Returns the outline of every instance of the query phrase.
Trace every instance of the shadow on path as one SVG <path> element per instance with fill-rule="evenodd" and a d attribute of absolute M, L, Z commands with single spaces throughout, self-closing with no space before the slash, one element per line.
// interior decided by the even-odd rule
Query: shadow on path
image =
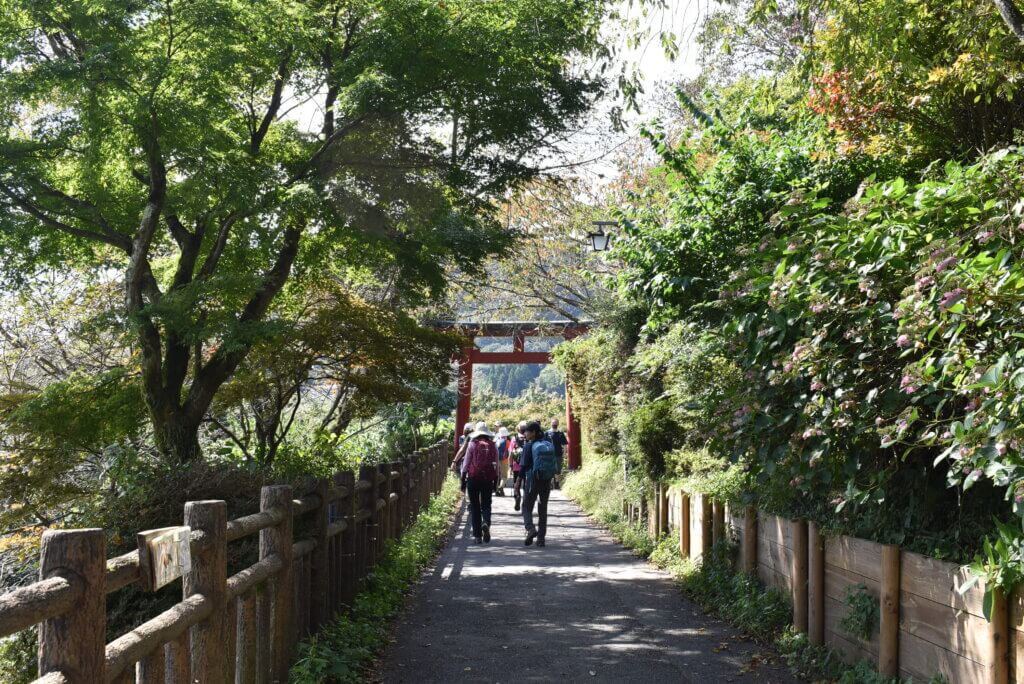
<path fill-rule="evenodd" d="M 510 496 L 494 499 L 491 544 L 475 546 L 468 530 L 468 516 L 461 516 L 455 537 L 439 557 L 437 566 L 425 577 L 409 609 L 403 614 L 379 670 L 379 682 L 542 682 L 563 680 L 601 682 L 797 682 L 782 665 L 762 662 L 767 654 L 724 623 L 705 616 L 699 607 L 681 596 L 669 576 L 625 550 L 557 490 L 552 495 L 546 548 L 523 547 L 523 524 Z"/>

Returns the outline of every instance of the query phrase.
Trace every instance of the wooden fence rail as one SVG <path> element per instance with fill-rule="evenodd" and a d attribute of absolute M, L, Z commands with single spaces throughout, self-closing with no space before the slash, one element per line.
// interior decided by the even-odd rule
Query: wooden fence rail
<path fill-rule="evenodd" d="M 397 462 L 360 468 L 358 481 L 351 472 L 338 473 L 333 479 L 318 481 L 312 493 L 295 500 L 290 486 L 265 486 L 261 492 L 259 512 L 229 521 L 224 501 L 195 501 L 185 504 L 184 519 L 191 562 L 182 579 L 183 599 L 171 608 L 106 644 L 106 595 L 133 584 L 149 589 L 148 555 L 135 551 L 107 560 L 105 534 L 101 529 L 49 530 L 42 537 L 40 581 L 0 596 L 0 637 L 39 625 L 38 683 L 95 684 L 101 682 L 154 684 L 284 682 L 298 642 L 350 605 L 370 570 L 381 558 L 387 541 L 397 539 L 443 484 L 449 456 L 447 440 Z M 228 577 L 227 544 L 259 533 L 259 561 Z M 295 529 L 309 530 L 298 540 Z"/>

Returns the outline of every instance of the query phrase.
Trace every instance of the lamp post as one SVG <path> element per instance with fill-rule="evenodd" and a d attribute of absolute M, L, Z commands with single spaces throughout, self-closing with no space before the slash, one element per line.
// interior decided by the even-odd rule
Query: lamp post
<path fill-rule="evenodd" d="M 605 227 L 617 226 L 617 221 L 593 221 L 592 223 L 597 229 L 587 234 L 591 245 L 592 251 L 597 252 L 607 251 L 610 246 L 610 235 L 604 231 Z"/>

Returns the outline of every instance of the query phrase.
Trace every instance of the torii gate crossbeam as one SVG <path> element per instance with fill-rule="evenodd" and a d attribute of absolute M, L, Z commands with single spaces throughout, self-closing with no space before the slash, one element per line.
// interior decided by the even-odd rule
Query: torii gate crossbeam
<path fill-rule="evenodd" d="M 458 400 L 456 414 L 455 440 L 457 444 L 463 425 L 470 420 L 473 367 L 478 364 L 548 364 L 552 360 L 549 352 L 525 352 L 525 338 L 529 336 L 543 336 L 562 337 L 567 340 L 572 339 L 587 332 L 590 327 L 587 322 L 564 321 L 515 321 L 480 323 L 452 321 L 437 321 L 432 323 L 433 327 L 455 331 L 470 339 L 470 344 L 463 347 L 456 360 L 458 367 Z M 580 424 L 572 409 L 570 389 L 567 383 L 566 390 L 566 411 L 565 420 L 568 443 L 567 450 L 567 464 L 570 469 L 578 469 L 582 465 Z M 476 347 L 474 341 L 476 337 L 512 337 L 513 352 L 484 352 Z"/>

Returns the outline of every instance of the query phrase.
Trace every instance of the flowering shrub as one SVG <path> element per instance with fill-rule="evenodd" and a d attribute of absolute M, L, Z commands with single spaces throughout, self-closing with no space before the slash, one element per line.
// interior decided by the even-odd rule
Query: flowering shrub
<path fill-rule="evenodd" d="M 922 473 L 926 481 L 940 474 L 954 497 L 950 508 L 956 510 L 963 494 L 984 482 L 987 492 L 999 491 L 1018 515 L 1024 516 L 1024 432 L 1020 415 L 1024 392 L 1024 276 L 1019 239 L 1024 235 L 1024 156 L 1009 148 L 987 156 L 969 167 L 950 162 L 914 185 L 900 178 L 885 182 L 868 181 L 844 206 L 836 206 L 819 191 L 796 192 L 771 219 L 785 234 L 752 254 L 720 300 L 726 342 L 740 357 L 749 382 L 725 401 L 736 419 L 722 426 L 716 438 L 738 456 L 748 457 L 759 481 L 777 485 L 768 491 L 807 494 L 836 493 L 829 503 L 840 513 L 847 505 L 900 499 L 907 471 Z"/>

